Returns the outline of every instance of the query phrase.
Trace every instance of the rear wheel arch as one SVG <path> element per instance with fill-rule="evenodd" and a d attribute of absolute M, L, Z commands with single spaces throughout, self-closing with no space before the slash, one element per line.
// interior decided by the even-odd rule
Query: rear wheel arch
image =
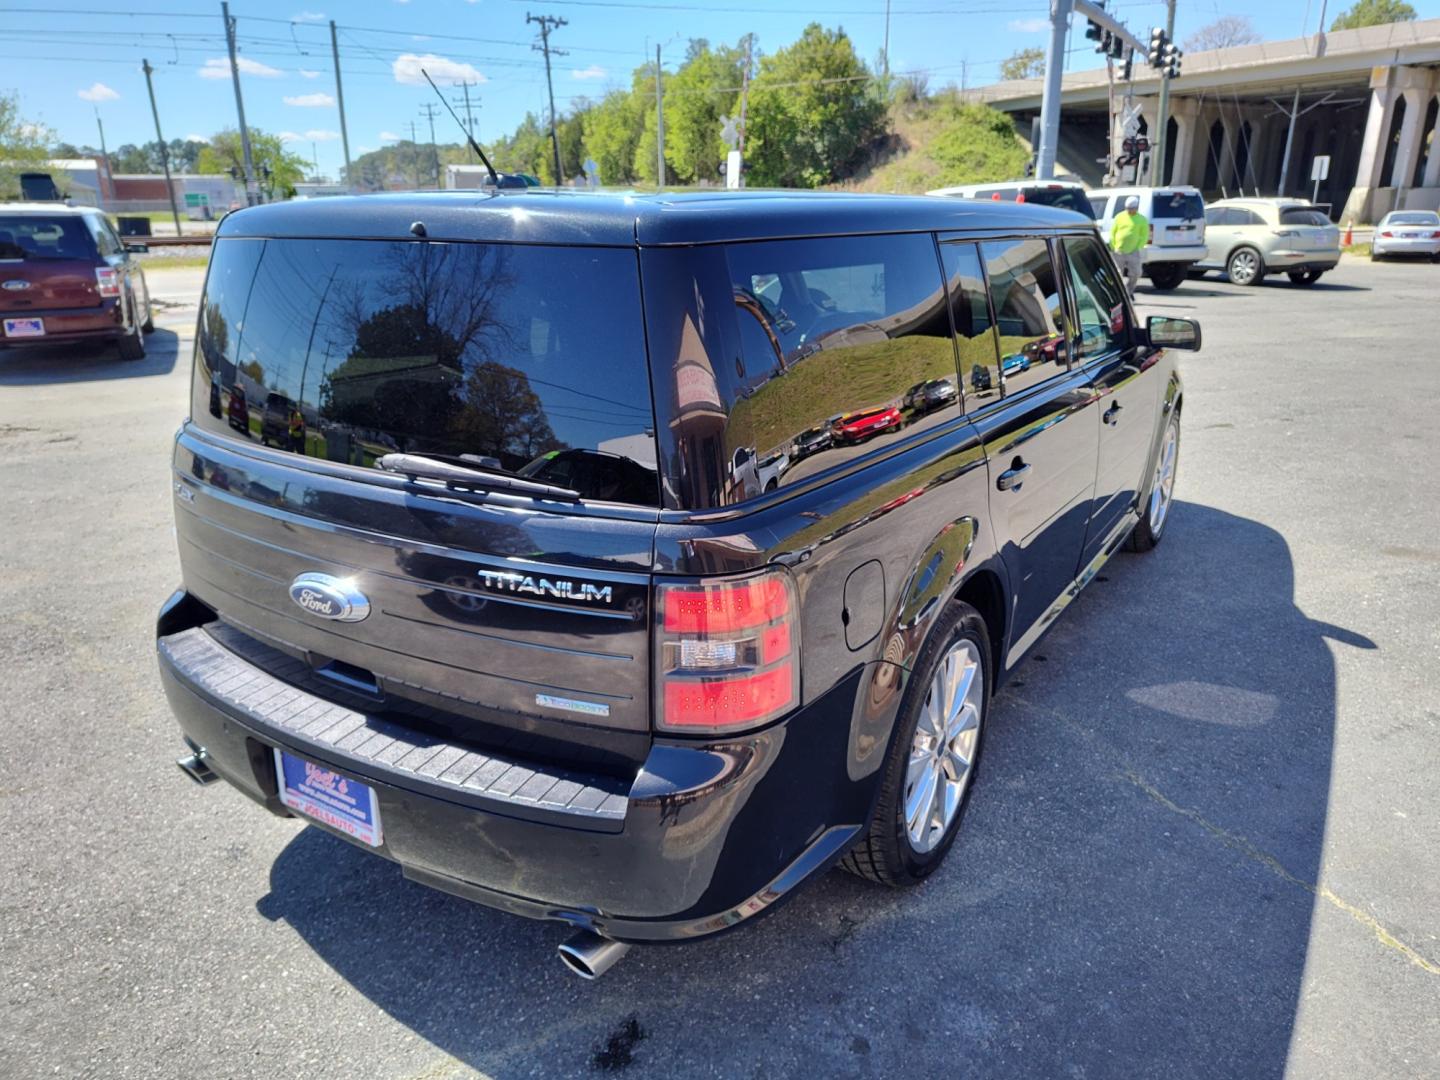
<path fill-rule="evenodd" d="M 965 578 L 952 599 L 968 604 L 978 612 L 984 621 L 991 647 L 992 681 L 998 679 L 1003 665 L 1002 660 L 1008 628 L 1008 608 L 1004 584 L 997 573 L 988 568 L 980 568 Z"/>

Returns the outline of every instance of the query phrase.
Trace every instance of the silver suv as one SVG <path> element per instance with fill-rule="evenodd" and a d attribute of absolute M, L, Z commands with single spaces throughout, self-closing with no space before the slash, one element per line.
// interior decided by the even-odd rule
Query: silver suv
<path fill-rule="evenodd" d="M 1233 284 L 1248 286 L 1259 284 L 1266 274 L 1286 272 L 1294 285 L 1309 286 L 1338 264 L 1340 256 L 1339 230 L 1319 208 L 1305 199 L 1283 198 L 1236 198 L 1220 200 L 1206 207 L 1207 255 L 1196 267 L 1197 271 L 1222 270 Z"/>

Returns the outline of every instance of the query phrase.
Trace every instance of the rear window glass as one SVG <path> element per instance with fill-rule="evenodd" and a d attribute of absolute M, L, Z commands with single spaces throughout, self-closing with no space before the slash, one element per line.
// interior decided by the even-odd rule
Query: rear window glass
<path fill-rule="evenodd" d="M 0 215 L 0 260 L 90 260 L 96 257 L 95 242 L 81 215 L 70 215 L 49 217 L 36 215 Z"/>
<path fill-rule="evenodd" d="M 1387 216 L 1382 224 L 1396 226 L 1440 226 L 1440 215 L 1430 212 L 1407 212 L 1403 213 L 1393 213 Z"/>
<path fill-rule="evenodd" d="M 1096 215 L 1089 200 L 1081 190 L 1064 186 L 1048 187 L 1027 187 L 1023 191 L 1025 202 L 1055 207 L 1076 212 L 1093 219 Z"/>
<path fill-rule="evenodd" d="M 1162 191 L 1154 192 L 1152 202 L 1152 218 L 1159 220 L 1198 220 L 1204 218 L 1206 210 L 1202 198 L 1196 192 Z"/>
<path fill-rule="evenodd" d="M 307 456 L 367 467 L 391 451 L 484 461 L 484 467 L 549 479 L 564 460 L 567 480 L 584 497 L 657 505 L 659 496 L 636 258 L 631 250 L 421 242 L 227 239 L 215 244 L 197 341 L 193 417 L 206 429 Z M 625 465 L 623 483 L 609 469 L 580 466 L 587 452 Z"/>
<path fill-rule="evenodd" d="M 1323 213 L 1317 210 L 1297 207 L 1282 208 L 1280 215 L 1280 223 L 1286 225 L 1315 226 L 1327 226 L 1331 225 L 1329 218 Z"/>

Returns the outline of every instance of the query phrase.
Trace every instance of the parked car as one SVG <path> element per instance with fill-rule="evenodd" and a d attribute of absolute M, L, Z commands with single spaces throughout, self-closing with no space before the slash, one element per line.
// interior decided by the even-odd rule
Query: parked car
<path fill-rule="evenodd" d="M 999 201 L 1009 201 L 1056 207 L 1092 217 L 1091 204 L 1087 198 L 1084 186 L 1077 181 L 1061 179 L 1045 180 L 1028 179 L 1005 182 L 952 186 L 928 191 L 928 195 Z"/>
<path fill-rule="evenodd" d="M 886 432 L 900 429 L 904 424 L 904 417 L 899 407 L 892 404 L 867 408 L 843 415 L 836 425 L 836 441 L 853 444 Z"/>
<path fill-rule="evenodd" d="M 291 435 L 292 416 L 297 412 L 296 404 L 284 394 L 272 391 L 266 395 L 261 422 L 261 445 L 274 445 L 293 449 Z"/>
<path fill-rule="evenodd" d="M 733 452 L 731 467 L 735 488 L 750 496 L 773 490 L 778 486 L 780 477 L 790 467 L 789 455 L 779 453 L 760 459 L 752 447 L 739 447 Z"/>
<path fill-rule="evenodd" d="M 1203 197 L 1197 188 L 1181 185 L 1162 187 L 1135 186 L 1097 189 L 1086 192 L 1101 235 L 1108 239 L 1115 216 L 1122 211 L 1128 198 L 1133 195 L 1140 200 L 1139 212 L 1150 222 L 1150 235 L 1142 260 L 1143 272 L 1154 288 L 1164 291 L 1173 290 L 1184 281 L 1191 266 L 1206 258 L 1206 223 Z"/>
<path fill-rule="evenodd" d="M 918 414 L 922 414 L 957 401 L 959 394 L 956 384 L 948 378 L 925 380 L 909 388 L 903 398 L 902 407 Z"/>
<path fill-rule="evenodd" d="M 1045 206 L 910 197 L 782 192 L 624 194 L 498 191 L 453 208 L 445 194 L 409 193 L 271 204 L 230 214 L 219 228 L 201 308 L 189 413 L 174 441 L 172 471 L 182 586 L 162 606 L 156 628 L 161 679 L 186 744 L 179 766 L 199 782 L 223 779 L 258 803 L 398 863 L 406 878 L 509 912 L 565 924 L 567 964 L 594 978 L 634 943 L 696 940 L 767 913 L 837 862 L 870 881 L 913 886 L 940 868 L 962 824 L 996 689 L 1120 546 L 1149 550 L 1170 530 L 1183 399 L 1176 355 L 1201 343 L 1195 322 L 1158 316 L 1139 322 L 1093 224 Z M 790 445 L 789 434 L 840 414 L 842 430 L 897 426 L 908 376 L 894 357 L 944 355 L 988 370 L 995 390 L 956 396 L 956 423 L 899 431 L 778 492 L 731 482 L 731 447 Z M 363 463 L 254 448 L 207 407 L 242 325 L 245 354 L 262 357 L 271 384 L 305 389 L 297 405 L 325 432 L 367 432 L 405 448 Z M 414 313 L 393 298 L 432 267 L 438 244 L 454 281 L 484 281 L 484 323 L 508 327 L 503 366 L 455 363 L 480 310 L 458 299 Z M 798 333 L 844 342 L 808 357 L 803 382 L 761 335 L 742 336 L 735 291 L 777 274 Z M 545 461 L 591 464 L 607 445 L 656 462 L 656 478 L 595 488 L 587 470 L 507 465 L 551 442 L 569 447 Z M 1000 378 L 1000 344 L 1023 359 L 1026 341 L 1050 341 L 1058 321 L 1069 347 Z M 194 861 L 223 860 L 211 829 L 172 836 Z M 322 379 L 305 344 L 320 319 L 331 359 Z M 802 285 L 828 298 L 807 308 Z"/>
<path fill-rule="evenodd" d="M 1222 270 L 1232 283 L 1248 286 L 1259 284 L 1267 274 L 1286 273 L 1294 285 L 1309 286 L 1340 262 L 1340 231 L 1323 212 L 1308 201 L 1289 198 L 1238 198 L 1215 201 L 1206 208 L 1207 236 L 1207 255 L 1196 267 L 1197 271 Z"/>
<path fill-rule="evenodd" d="M 1377 225 L 1372 243 L 1372 259 L 1378 260 L 1393 255 L 1420 255 L 1440 260 L 1440 214 L 1434 211 L 1401 210 L 1388 212 Z"/>
<path fill-rule="evenodd" d="M 154 330 L 150 299 L 142 269 L 131 253 L 144 252 L 144 246 L 125 247 L 106 216 L 96 209 L 41 202 L 0 204 L 0 346 L 85 342 L 117 344 L 121 359 L 136 360 L 145 357 L 145 335 Z"/>
<path fill-rule="evenodd" d="M 827 424 L 806 429 L 796 436 L 794 446 L 794 455 L 796 460 L 800 460 L 830 448 L 833 444 L 833 435 L 831 429 Z"/>
<path fill-rule="evenodd" d="M 230 388 L 226 405 L 226 414 L 228 426 L 233 430 L 237 431 L 249 438 L 249 412 L 247 396 L 243 384 L 236 382 Z"/>

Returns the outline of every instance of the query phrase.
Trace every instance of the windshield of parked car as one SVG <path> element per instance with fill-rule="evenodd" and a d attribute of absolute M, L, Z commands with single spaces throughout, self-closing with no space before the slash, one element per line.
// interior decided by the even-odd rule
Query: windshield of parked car
<path fill-rule="evenodd" d="M 1323 213 L 1317 210 L 1303 207 L 1285 207 L 1280 211 L 1280 224 L 1285 225 L 1314 226 L 1327 226 L 1331 225 L 1329 218 Z"/>
<path fill-rule="evenodd" d="M 1088 218 L 1095 218 L 1090 201 L 1080 189 L 1060 185 L 1027 187 L 1023 189 L 1024 200 L 1028 203 L 1055 207 L 1079 213 Z"/>
<path fill-rule="evenodd" d="M 252 440 L 305 456 L 369 468 L 386 453 L 493 459 L 496 471 L 515 472 L 543 455 L 559 452 L 551 470 L 536 478 L 578 490 L 582 497 L 659 505 L 654 433 L 636 257 L 632 250 L 467 243 L 233 238 L 217 241 L 201 309 L 192 412 L 196 424 L 221 436 Z M 294 408 L 283 435 L 274 428 L 274 411 Z M 260 403 L 268 404 L 273 420 L 264 424 Z"/>
<path fill-rule="evenodd" d="M 1152 203 L 1152 218 L 1156 220 L 1198 220 L 1205 217 L 1205 206 L 1199 194 L 1193 192 L 1161 190 L 1154 193 Z"/>
<path fill-rule="evenodd" d="M 1405 212 L 1401 213 L 1392 213 L 1386 216 L 1381 225 L 1394 226 L 1440 226 L 1440 214 L 1432 212 Z"/>
<path fill-rule="evenodd" d="M 50 216 L 23 214 L 8 215 L 0 214 L 0 261 L 31 260 L 90 260 L 96 258 L 97 251 L 94 239 L 80 215 L 58 215 Z"/>

